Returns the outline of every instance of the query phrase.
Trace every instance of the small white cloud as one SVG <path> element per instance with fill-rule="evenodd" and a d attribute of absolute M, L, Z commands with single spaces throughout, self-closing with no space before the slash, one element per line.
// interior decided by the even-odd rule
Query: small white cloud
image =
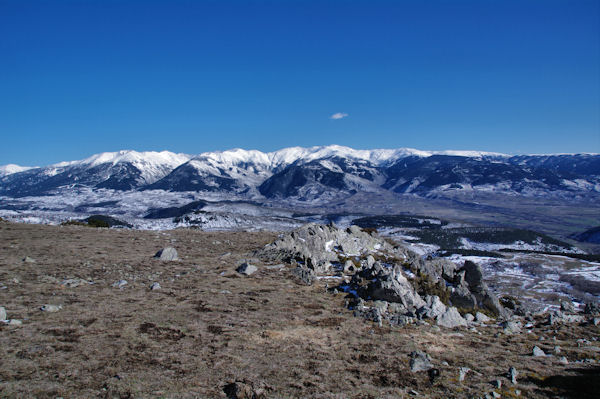
<path fill-rule="evenodd" d="M 349 116 L 347 113 L 343 113 L 339 112 L 338 113 L 334 113 L 334 114 L 330 116 L 330 120 L 331 119 L 335 120 L 342 119 Z"/>

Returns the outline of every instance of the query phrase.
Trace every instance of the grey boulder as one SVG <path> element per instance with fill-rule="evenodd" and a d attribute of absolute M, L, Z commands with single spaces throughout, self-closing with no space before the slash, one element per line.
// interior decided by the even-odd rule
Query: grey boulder
<path fill-rule="evenodd" d="M 176 249 L 172 247 L 167 247 L 158 251 L 154 256 L 154 258 L 156 258 L 162 261 L 175 261 L 179 259 L 178 256 Z"/>
<path fill-rule="evenodd" d="M 431 362 L 431 358 L 427 353 L 420 351 L 413 351 L 410 355 L 411 359 L 410 360 L 410 368 L 412 372 L 426 371 L 434 368 Z"/>
<path fill-rule="evenodd" d="M 436 321 L 437 325 L 448 328 L 452 328 L 464 326 L 468 325 L 467 321 L 463 318 L 455 307 L 450 307 L 442 314 L 437 317 Z"/>
<path fill-rule="evenodd" d="M 536 346 L 535 345 L 532 351 L 532 356 L 537 357 L 545 357 L 546 355 L 546 354 L 543 350 Z"/>
<path fill-rule="evenodd" d="M 49 313 L 54 313 L 59 311 L 62 309 L 62 305 L 58 305 L 46 304 L 40 307 L 40 309 L 41 311 Z"/>
<path fill-rule="evenodd" d="M 237 272 L 244 275 L 248 276 L 254 273 L 258 270 L 256 266 L 252 265 L 247 262 L 245 262 L 236 268 Z"/>

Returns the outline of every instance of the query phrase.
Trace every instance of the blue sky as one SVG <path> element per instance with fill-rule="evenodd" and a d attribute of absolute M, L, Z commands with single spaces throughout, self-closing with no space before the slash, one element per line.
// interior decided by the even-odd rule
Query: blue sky
<path fill-rule="evenodd" d="M 80 159 L 99 152 L 127 149 L 196 153 L 237 147 L 269 151 L 290 146 L 338 144 L 359 148 L 469 149 L 516 153 L 600 152 L 600 7 L 598 1 L 509 0 L 443 1 L 215 1 L 60 1 L 0 0 L 0 164 L 43 165 L 64 160 Z M 348 114 L 332 120 L 334 113 Z"/>

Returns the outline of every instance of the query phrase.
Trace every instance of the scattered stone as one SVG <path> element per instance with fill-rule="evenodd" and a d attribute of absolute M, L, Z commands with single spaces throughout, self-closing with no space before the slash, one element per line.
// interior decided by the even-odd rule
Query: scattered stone
<path fill-rule="evenodd" d="M 28 256 L 27 255 L 24 259 L 23 257 L 23 262 L 30 263 L 36 263 L 36 260 Z"/>
<path fill-rule="evenodd" d="M 440 326 L 448 328 L 453 328 L 461 326 L 467 326 L 467 321 L 463 318 L 455 307 L 449 307 L 445 313 L 437 317 L 436 322 Z"/>
<path fill-rule="evenodd" d="M 84 284 L 88 284 L 89 283 L 85 280 L 77 278 L 72 278 L 74 279 L 67 279 L 63 280 L 60 284 L 60 286 L 68 288 L 74 288 Z"/>
<path fill-rule="evenodd" d="M 160 290 L 161 288 L 160 284 L 158 282 L 154 282 L 149 288 L 151 288 L 149 289 L 153 291 L 156 290 Z"/>
<path fill-rule="evenodd" d="M 585 321 L 585 317 L 581 315 L 567 314 L 560 311 L 553 311 L 548 314 L 547 325 L 554 325 L 557 323 L 580 323 Z"/>
<path fill-rule="evenodd" d="M 503 322 L 499 325 L 503 328 L 503 332 L 506 334 L 514 334 L 521 333 L 522 325 L 520 322 L 512 320 L 508 320 L 508 321 Z"/>
<path fill-rule="evenodd" d="M 532 352 L 532 356 L 537 357 L 545 357 L 546 355 L 544 351 L 538 347 L 536 346 L 535 345 Z"/>
<path fill-rule="evenodd" d="M 426 371 L 432 369 L 433 367 L 430 356 L 426 353 L 421 351 L 413 351 L 410 355 L 411 358 L 410 363 L 410 368 L 412 372 Z"/>
<path fill-rule="evenodd" d="M 600 318 L 593 318 L 592 320 L 592 324 L 596 326 L 600 325 Z"/>
<path fill-rule="evenodd" d="M 480 323 L 486 323 L 490 321 L 492 319 L 489 317 L 481 312 L 477 312 L 475 316 L 475 320 Z"/>
<path fill-rule="evenodd" d="M 263 267 L 268 270 L 281 270 L 285 268 L 285 265 L 283 264 L 278 264 L 274 265 L 267 265 Z"/>
<path fill-rule="evenodd" d="M 502 381 L 499 379 L 497 379 L 493 381 L 492 384 L 495 388 L 500 389 L 502 386 Z"/>
<path fill-rule="evenodd" d="M 112 285 L 113 288 L 117 288 L 121 289 L 126 285 L 128 284 L 127 280 L 121 280 L 114 282 Z"/>
<path fill-rule="evenodd" d="M 570 364 L 569 363 L 566 357 L 564 356 L 563 356 L 559 358 L 559 363 L 563 364 L 564 365 Z"/>
<path fill-rule="evenodd" d="M 470 368 L 466 367 L 460 367 L 459 370 L 459 381 L 461 381 L 461 382 L 465 380 L 467 374 L 471 371 Z"/>
<path fill-rule="evenodd" d="M 154 258 L 157 258 L 162 261 L 176 261 L 179 259 L 178 256 L 176 249 L 172 247 L 167 247 L 158 251 L 154 256 Z"/>
<path fill-rule="evenodd" d="M 577 311 L 577 309 L 575 305 L 572 301 L 566 300 L 562 301 L 560 301 L 560 307 L 561 311 L 567 312 L 570 313 L 576 313 Z"/>
<path fill-rule="evenodd" d="M 272 387 L 264 383 L 256 384 L 245 379 L 241 380 L 237 380 L 233 382 L 227 384 L 223 387 L 223 391 L 226 395 L 227 399 L 266 399 L 267 391 L 272 390 Z"/>
<path fill-rule="evenodd" d="M 41 311 L 49 313 L 52 313 L 60 311 L 62 309 L 62 305 L 56 305 L 46 304 L 40 307 L 40 309 Z"/>
<path fill-rule="evenodd" d="M 559 346 L 555 346 L 554 349 L 554 354 L 560 354 L 561 352 L 561 347 Z"/>
<path fill-rule="evenodd" d="M 9 322 L 6 324 L 13 326 L 20 326 L 22 325 L 22 321 L 17 319 L 11 319 L 6 321 Z"/>
<path fill-rule="evenodd" d="M 245 262 L 236 268 L 236 272 L 247 276 L 251 275 L 257 271 L 258 270 L 256 266 L 252 265 L 247 262 Z"/>
<path fill-rule="evenodd" d="M 508 376 L 512 383 L 516 385 L 517 384 L 517 380 L 518 372 L 514 367 L 510 367 L 508 372 Z"/>
<path fill-rule="evenodd" d="M 0 321 L 3 321 L 7 319 L 7 315 L 6 310 L 5 308 L 0 306 Z"/>
<path fill-rule="evenodd" d="M 472 314 L 468 313 L 464 315 L 464 317 L 467 322 L 472 322 L 476 319 L 475 318 Z"/>

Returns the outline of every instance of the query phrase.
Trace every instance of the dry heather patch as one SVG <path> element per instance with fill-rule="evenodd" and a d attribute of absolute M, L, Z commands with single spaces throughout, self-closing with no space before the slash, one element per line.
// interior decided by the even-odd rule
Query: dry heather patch
<path fill-rule="evenodd" d="M 505 335 L 493 324 L 475 329 L 444 330 L 426 323 L 399 328 L 363 321 L 344 308 L 346 294 L 326 292 L 324 280 L 307 287 L 296 283 L 291 266 L 270 269 L 260 262 L 251 260 L 260 270 L 248 277 L 235 273 L 236 265 L 277 236 L 270 233 L 211 233 L 192 230 L 177 230 L 164 232 L 94 229 L 75 226 L 59 227 L 3 223 L 0 228 L 0 306 L 5 306 L 9 318 L 23 320 L 22 326 L 0 325 L 0 343 L 3 353 L 0 363 L 0 397 L 77 398 L 226 398 L 224 388 L 237 381 L 244 381 L 245 386 L 263 389 L 267 397 L 362 398 L 411 397 L 446 398 L 478 397 L 494 389 L 490 382 L 500 378 L 504 384 L 496 391 L 508 398 L 518 389 L 523 397 L 593 397 L 598 388 L 598 364 L 572 362 L 587 359 L 600 360 L 597 349 L 598 327 L 566 325 L 536 327 L 531 334 Z M 409 367 L 409 354 L 416 349 L 428 352 L 441 375 L 432 382 L 426 372 L 412 373 Z M 559 363 L 558 355 L 538 359 L 530 356 L 534 344 L 551 354 L 556 345 L 571 362 L 568 366 Z M 152 258 L 156 251 L 169 245 L 178 249 L 180 261 L 166 263 Z M 512 365 L 520 371 L 519 384 L 513 387 L 504 375 Z M 49 313 L 38 310 L 43 304 L 62 305 L 60 311 Z M 458 367 L 471 368 L 464 381 L 458 381 Z M 148 288 L 154 282 L 159 282 L 162 289 L 153 291 Z M 111 286 L 120 279 L 128 282 L 120 288 Z M 80 279 L 79 284 L 64 284 L 67 279 Z M 23 262 L 27 255 L 36 262 Z"/>

